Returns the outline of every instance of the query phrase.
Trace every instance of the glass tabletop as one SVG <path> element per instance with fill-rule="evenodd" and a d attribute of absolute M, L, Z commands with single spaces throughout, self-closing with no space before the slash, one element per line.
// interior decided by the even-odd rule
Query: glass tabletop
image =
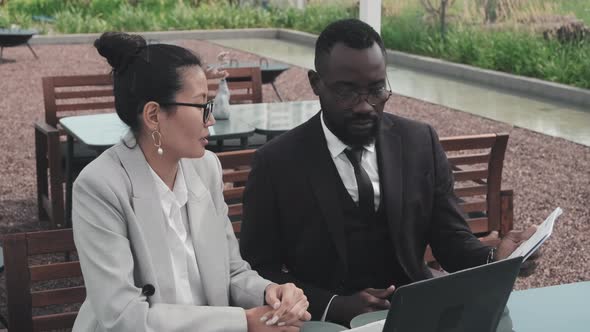
<path fill-rule="evenodd" d="M 389 310 L 379 310 L 381 311 L 376 311 L 363 314 L 360 315 L 353 318 L 350 323 L 351 328 L 354 328 L 366 325 L 370 323 L 385 319 L 386 319 L 388 311 Z"/>
<path fill-rule="evenodd" d="M 587 311 L 590 306 L 590 281 L 511 292 L 510 296 L 505 310 L 498 325 L 496 332 L 564 332 L 585 331 L 590 324 L 590 316 Z M 358 315 L 351 322 L 351 328 L 363 326 L 370 323 L 385 319 L 387 315 L 387 310 Z"/>
<path fill-rule="evenodd" d="M 230 111 L 230 119 L 248 123 L 254 127 L 257 133 L 265 135 L 275 135 L 283 133 L 305 122 L 319 112 L 320 108 L 319 100 L 309 100 L 307 101 L 299 101 L 272 103 L 249 104 L 233 105 Z"/>
<path fill-rule="evenodd" d="M 33 29 L 6 29 L 0 28 L 0 35 L 12 36 L 16 36 L 29 35 L 31 36 L 38 33 L 38 31 Z"/>
<path fill-rule="evenodd" d="M 120 120 L 116 113 L 106 113 L 102 114 L 96 114 L 65 117 L 59 120 L 61 125 L 67 133 L 91 148 L 100 149 L 105 149 L 119 142 L 129 129 L 127 125 Z M 216 125 L 209 127 L 210 135 L 209 140 L 215 140 L 247 137 L 253 135 L 254 131 L 254 127 L 245 122 L 238 120 L 217 120 Z"/>
<path fill-rule="evenodd" d="M 351 328 L 355 328 L 367 325 L 371 323 L 387 319 L 388 310 L 382 310 L 378 311 L 362 314 L 352 319 L 350 323 Z M 497 327 L 496 332 L 513 332 L 513 325 L 511 316 L 508 308 L 505 308 Z"/>
<path fill-rule="evenodd" d="M 348 330 L 346 327 L 336 324 L 328 322 L 314 321 L 310 321 L 304 323 L 299 332 L 338 332 Z"/>
<path fill-rule="evenodd" d="M 209 128 L 210 135 L 208 140 L 215 140 L 248 137 L 253 135 L 255 131 L 255 128 L 249 124 L 243 121 L 237 120 L 231 120 L 216 120 L 216 124 L 210 127 Z"/>
<path fill-rule="evenodd" d="M 124 135 L 128 132 L 129 127 L 119 119 L 116 113 L 106 113 L 102 114 L 97 114 L 63 117 L 59 122 L 67 133 L 88 146 L 94 148 L 107 148 L 119 142 Z"/>
<path fill-rule="evenodd" d="M 261 71 L 284 71 L 290 68 L 290 66 L 286 64 L 281 63 L 264 61 L 256 62 L 238 62 L 234 61 L 227 65 L 222 68 L 232 68 L 255 67 L 260 67 Z"/>
<path fill-rule="evenodd" d="M 511 294 L 507 304 L 514 324 L 513 331 L 520 332 L 549 332 L 590 331 L 590 281 L 581 282 L 540 288 L 529 289 L 521 291 L 516 291 Z"/>

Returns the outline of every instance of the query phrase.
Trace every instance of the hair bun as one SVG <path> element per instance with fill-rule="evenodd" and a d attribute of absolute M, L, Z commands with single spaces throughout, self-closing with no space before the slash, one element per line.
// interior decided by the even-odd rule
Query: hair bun
<path fill-rule="evenodd" d="M 100 55 L 106 58 L 108 62 L 116 72 L 122 72 L 130 61 L 130 59 L 141 51 L 147 44 L 144 38 L 138 35 L 132 35 L 121 32 L 104 32 L 94 43 L 94 45 Z"/>

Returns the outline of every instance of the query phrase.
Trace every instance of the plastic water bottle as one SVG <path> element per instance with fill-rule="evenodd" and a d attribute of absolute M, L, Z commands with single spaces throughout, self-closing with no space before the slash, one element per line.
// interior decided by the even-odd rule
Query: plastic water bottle
<path fill-rule="evenodd" d="M 214 117 L 221 120 L 229 118 L 229 104 L 230 94 L 226 79 L 225 78 L 220 80 L 218 88 L 217 93 L 214 99 Z"/>

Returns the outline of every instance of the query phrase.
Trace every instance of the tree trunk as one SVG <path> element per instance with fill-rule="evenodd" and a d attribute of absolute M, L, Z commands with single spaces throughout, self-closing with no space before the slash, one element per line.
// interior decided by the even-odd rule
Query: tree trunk
<path fill-rule="evenodd" d="M 446 34 L 446 11 L 448 3 L 448 0 L 441 0 L 441 5 L 440 12 L 441 10 L 440 16 L 441 32 L 441 36 L 444 41 Z"/>
<path fill-rule="evenodd" d="M 497 0 L 486 0 L 484 3 L 485 22 L 483 23 L 492 23 L 496 22 L 497 18 L 497 7 L 498 5 Z"/>

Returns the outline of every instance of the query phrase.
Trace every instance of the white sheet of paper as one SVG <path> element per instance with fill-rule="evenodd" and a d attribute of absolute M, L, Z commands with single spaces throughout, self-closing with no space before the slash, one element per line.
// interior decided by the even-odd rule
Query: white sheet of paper
<path fill-rule="evenodd" d="M 508 258 L 508 259 L 516 257 L 523 256 L 525 260 L 540 247 L 543 242 L 547 240 L 552 233 L 553 228 L 555 220 L 563 213 L 562 208 L 556 208 L 538 228 L 536 232 L 526 241 L 521 244 Z"/>
<path fill-rule="evenodd" d="M 384 319 L 372 323 L 348 330 L 347 332 L 353 332 L 351 331 L 358 332 L 382 332 L 385 323 L 385 319 Z"/>

